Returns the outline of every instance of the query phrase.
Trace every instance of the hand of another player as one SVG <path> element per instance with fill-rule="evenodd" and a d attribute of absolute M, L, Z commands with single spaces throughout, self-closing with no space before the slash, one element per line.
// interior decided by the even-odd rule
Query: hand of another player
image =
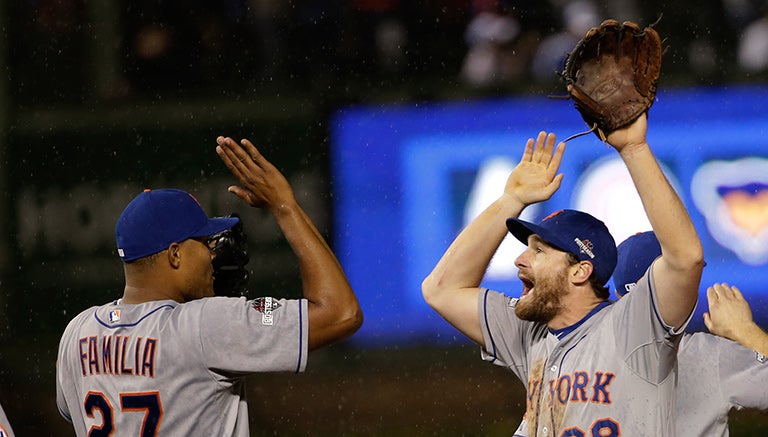
<path fill-rule="evenodd" d="M 647 145 L 646 139 L 647 127 L 647 113 L 644 113 L 629 125 L 625 127 L 614 131 L 607 135 L 606 142 L 620 153 L 631 150 L 634 147 L 642 147 Z"/>
<path fill-rule="evenodd" d="M 708 330 L 713 334 L 739 342 L 748 332 L 756 326 L 753 321 L 751 309 L 738 288 L 724 283 L 722 284 L 715 284 L 707 289 L 707 296 L 709 312 L 704 314 L 704 322 Z"/>
<path fill-rule="evenodd" d="M 510 196 L 521 202 L 525 206 L 549 199 L 558 189 L 563 178 L 563 174 L 557 174 L 565 149 L 565 143 L 559 143 L 555 149 L 556 138 L 554 134 L 541 131 L 535 141 L 531 138 L 527 141 L 523 156 L 508 178 L 505 187 L 505 194 Z"/>
<path fill-rule="evenodd" d="M 263 157 L 254 145 L 248 139 L 242 139 L 240 145 L 231 138 L 219 136 L 217 140 L 217 146 L 216 151 L 227 167 L 241 184 L 231 186 L 227 189 L 242 199 L 251 206 L 271 209 L 295 200 L 292 188 L 285 177 L 276 167 Z"/>

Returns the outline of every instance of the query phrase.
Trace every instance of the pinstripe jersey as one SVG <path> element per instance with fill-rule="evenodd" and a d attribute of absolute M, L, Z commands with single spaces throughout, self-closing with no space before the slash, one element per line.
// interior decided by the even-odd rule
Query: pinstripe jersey
<path fill-rule="evenodd" d="M 551 330 L 544 324 L 520 320 L 513 311 L 518 300 L 493 291 L 481 292 L 478 304 L 484 339 L 483 359 L 511 369 L 527 387 L 526 421 L 529 435 L 548 437 L 583 436 L 651 435 L 662 436 L 673 435 L 674 418 L 670 413 L 673 402 L 676 373 L 676 349 L 682 330 L 674 331 L 664 324 L 659 315 L 648 274 L 646 274 L 632 293 L 618 302 L 601 305 L 574 326 L 561 330 Z"/>
<path fill-rule="evenodd" d="M 72 422 L 78 436 L 84 436 L 99 428 L 104 435 L 192 435 L 249 436 L 248 417 L 244 380 L 246 375 L 258 372 L 288 371 L 301 372 L 305 369 L 308 347 L 307 300 L 288 300 L 265 297 L 256 299 L 211 297 L 180 304 L 170 299 L 126 306 L 119 301 L 85 310 L 68 324 L 60 341 L 56 374 L 57 404 L 62 415 Z"/>

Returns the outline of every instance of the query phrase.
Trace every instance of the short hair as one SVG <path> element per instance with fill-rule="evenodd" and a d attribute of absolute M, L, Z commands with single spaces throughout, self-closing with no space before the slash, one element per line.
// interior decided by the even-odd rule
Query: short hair
<path fill-rule="evenodd" d="M 165 250 L 159 252 L 140 258 L 136 259 L 132 261 L 125 262 L 126 265 L 134 266 L 139 269 L 143 269 L 151 266 L 155 264 L 162 254 L 166 252 Z"/>

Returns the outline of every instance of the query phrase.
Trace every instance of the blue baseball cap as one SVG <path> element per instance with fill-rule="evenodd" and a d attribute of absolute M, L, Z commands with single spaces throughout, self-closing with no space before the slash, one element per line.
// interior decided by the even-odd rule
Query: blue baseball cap
<path fill-rule="evenodd" d="M 538 225 L 514 218 L 510 218 L 506 222 L 507 228 L 518 240 L 527 245 L 529 235 L 536 234 L 551 246 L 574 255 L 580 260 L 590 261 L 593 265 L 594 273 L 599 281 L 604 285 L 609 280 L 617 262 L 617 254 L 615 241 L 604 223 L 591 215 L 580 211 L 565 209 L 546 216 Z"/>
<path fill-rule="evenodd" d="M 116 239 L 119 256 L 125 263 L 166 250 L 173 243 L 178 243 L 190 238 L 210 236 L 230 228 L 239 222 L 239 218 L 208 218 L 198 201 L 190 194 L 184 191 L 175 189 L 162 189 L 154 190 L 146 189 L 128 204 L 118 219 L 116 226 Z"/>
<path fill-rule="evenodd" d="M 616 294 L 619 298 L 633 289 L 637 282 L 642 277 L 653 262 L 657 258 L 662 254 L 660 245 L 653 231 L 648 231 L 635 234 L 629 237 L 620 244 L 617 249 L 618 255 L 617 265 L 613 274 L 613 282 Z"/>

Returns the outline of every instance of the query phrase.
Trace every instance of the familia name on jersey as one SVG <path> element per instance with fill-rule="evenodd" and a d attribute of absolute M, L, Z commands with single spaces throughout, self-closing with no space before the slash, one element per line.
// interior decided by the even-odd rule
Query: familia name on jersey
<path fill-rule="evenodd" d="M 155 359 L 157 351 L 158 339 L 152 338 L 135 337 L 119 335 L 96 335 L 80 338 L 78 342 L 82 376 L 105 374 L 143 376 L 151 378 L 155 376 Z"/>

